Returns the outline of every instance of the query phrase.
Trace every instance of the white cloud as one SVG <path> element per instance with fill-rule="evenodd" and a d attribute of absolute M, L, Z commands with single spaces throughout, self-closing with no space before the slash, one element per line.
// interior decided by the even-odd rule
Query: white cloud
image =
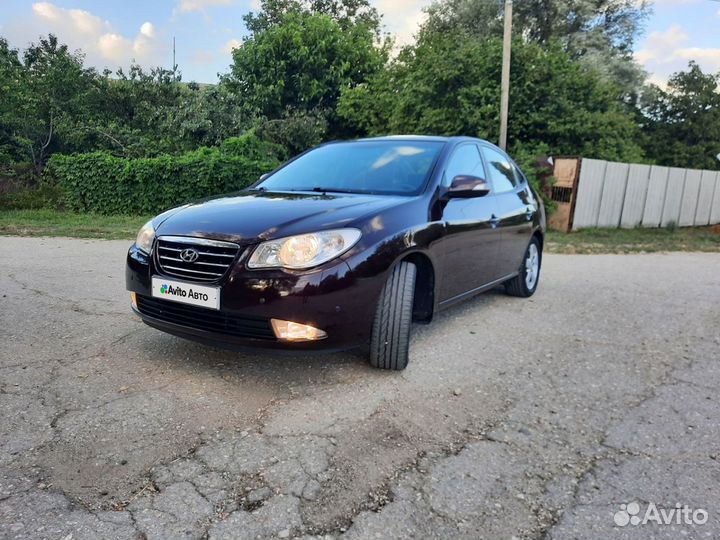
<path fill-rule="evenodd" d="M 242 45 L 242 41 L 238 39 L 233 38 L 226 42 L 222 49 L 222 52 L 227 54 L 231 54 L 233 49 L 240 47 Z"/>
<path fill-rule="evenodd" d="M 421 23 L 425 20 L 426 16 L 422 9 L 431 4 L 431 0 L 371 0 L 371 2 L 383 16 L 383 22 L 387 30 L 391 32 L 396 38 L 396 46 L 410 45 L 413 41 L 413 37 L 417 32 Z"/>
<path fill-rule="evenodd" d="M 146 37 L 151 39 L 155 37 L 155 28 L 153 24 L 149 22 L 146 22 L 141 25 L 140 30 L 140 34 L 141 34 Z"/>
<path fill-rule="evenodd" d="M 37 2 L 32 5 L 33 19 L 33 29 L 38 33 L 54 33 L 73 49 L 81 49 L 86 55 L 87 63 L 99 67 L 109 67 L 113 69 L 127 64 L 134 60 L 145 66 L 162 64 L 165 48 L 156 38 L 157 33 L 154 25 L 148 21 L 142 24 L 135 36 L 125 36 L 114 30 L 110 22 L 84 10 L 63 8 L 48 2 Z"/>
<path fill-rule="evenodd" d="M 45 2 L 41 2 L 33 4 L 32 8 L 35 13 L 40 16 L 49 19 L 58 19 L 58 15 L 59 9 L 53 5 L 49 3 Z"/>
<path fill-rule="evenodd" d="M 675 52 L 675 56 L 686 61 L 694 60 L 702 67 L 704 71 L 709 71 L 713 73 L 720 71 L 720 48 L 710 48 L 689 47 L 680 49 Z"/>
<path fill-rule="evenodd" d="M 103 57 L 111 60 L 119 64 L 120 63 L 127 59 L 127 52 L 132 49 L 132 42 L 128 39 L 120 35 L 112 33 L 107 33 L 100 36 L 97 41 L 97 48 Z"/>
<path fill-rule="evenodd" d="M 651 73 L 650 81 L 664 87 L 667 80 L 673 73 L 686 69 L 690 60 L 696 61 L 705 72 L 717 73 L 720 69 L 720 48 L 708 47 L 695 47 L 689 46 L 690 34 L 683 28 L 676 23 L 663 32 L 658 31 L 650 33 L 640 49 L 635 54 L 636 59 Z"/>
<path fill-rule="evenodd" d="M 32 9 L 35 16 L 48 22 L 60 25 L 70 25 L 74 31 L 87 35 L 91 35 L 100 33 L 105 29 L 109 29 L 109 23 L 94 15 L 87 11 L 76 9 L 71 9 L 67 10 L 56 6 L 48 2 L 40 2 L 32 5 Z"/>
<path fill-rule="evenodd" d="M 233 3 L 233 0 L 179 0 L 176 10 L 181 13 L 185 13 L 197 11 L 205 13 L 207 7 L 222 5 L 229 5 Z"/>
<path fill-rule="evenodd" d="M 657 31 L 650 33 L 643 44 L 643 48 L 637 51 L 635 55 L 639 62 L 644 63 L 651 61 L 661 62 L 671 56 L 673 52 L 683 43 L 688 42 L 689 36 L 681 26 L 677 25 L 672 25 L 664 32 Z"/>

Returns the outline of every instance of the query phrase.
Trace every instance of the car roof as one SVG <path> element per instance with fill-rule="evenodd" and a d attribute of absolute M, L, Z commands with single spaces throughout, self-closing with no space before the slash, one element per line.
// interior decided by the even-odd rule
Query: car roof
<path fill-rule="evenodd" d="M 385 140 L 392 141 L 402 140 L 423 141 L 447 142 L 452 138 L 443 136 L 419 135 L 391 135 L 389 136 L 373 137 L 358 139 L 360 141 L 381 141 Z"/>
<path fill-rule="evenodd" d="M 422 135 L 390 135 L 392 136 L 387 136 L 367 138 L 358 139 L 358 141 L 381 141 L 385 140 L 390 141 L 396 141 L 400 140 L 415 141 L 440 142 L 457 142 L 465 140 L 472 141 L 482 141 L 482 140 L 474 137 L 460 136 L 444 136 Z"/>

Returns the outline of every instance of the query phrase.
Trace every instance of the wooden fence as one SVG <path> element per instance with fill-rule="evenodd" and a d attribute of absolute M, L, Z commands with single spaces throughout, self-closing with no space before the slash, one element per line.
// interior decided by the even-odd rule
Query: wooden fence
<path fill-rule="evenodd" d="M 711 225 L 720 223 L 720 171 L 686 169 L 649 165 L 620 163 L 591 159 L 555 159 L 555 172 L 559 187 L 553 190 L 553 197 L 562 190 L 567 190 L 558 205 L 560 212 L 554 224 L 556 228 L 567 230 L 593 227 L 612 228 L 654 227 Z"/>

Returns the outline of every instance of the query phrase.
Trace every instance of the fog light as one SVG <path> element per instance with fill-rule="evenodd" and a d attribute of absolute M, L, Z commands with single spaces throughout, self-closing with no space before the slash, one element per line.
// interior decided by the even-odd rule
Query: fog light
<path fill-rule="evenodd" d="M 130 293 L 131 297 L 131 303 L 134 308 L 137 308 L 137 302 L 136 295 L 135 291 Z"/>
<path fill-rule="evenodd" d="M 326 332 L 312 326 L 285 320 L 271 319 L 271 323 L 276 336 L 279 340 L 290 341 L 307 341 L 320 340 L 327 337 Z"/>

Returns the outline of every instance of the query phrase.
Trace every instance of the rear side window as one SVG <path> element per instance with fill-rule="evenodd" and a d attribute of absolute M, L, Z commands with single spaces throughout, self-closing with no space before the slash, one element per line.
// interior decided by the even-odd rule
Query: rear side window
<path fill-rule="evenodd" d="M 443 186 L 449 186 L 454 178 L 459 175 L 465 175 L 476 176 L 481 178 L 485 178 L 485 172 L 483 166 L 482 159 L 478 147 L 474 144 L 464 144 L 455 149 L 446 167 L 443 182 Z"/>
<path fill-rule="evenodd" d="M 521 185 L 524 181 L 525 183 L 526 179 L 524 175 L 520 169 L 515 165 L 514 164 L 513 169 L 516 180 L 516 185 Z"/>
<path fill-rule="evenodd" d="M 483 147 L 482 151 L 488 165 L 491 182 L 496 193 L 500 193 L 514 190 L 519 183 L 514 166 L 510 162 L 508 158 L 503 154 L 491 148 Z"/>

